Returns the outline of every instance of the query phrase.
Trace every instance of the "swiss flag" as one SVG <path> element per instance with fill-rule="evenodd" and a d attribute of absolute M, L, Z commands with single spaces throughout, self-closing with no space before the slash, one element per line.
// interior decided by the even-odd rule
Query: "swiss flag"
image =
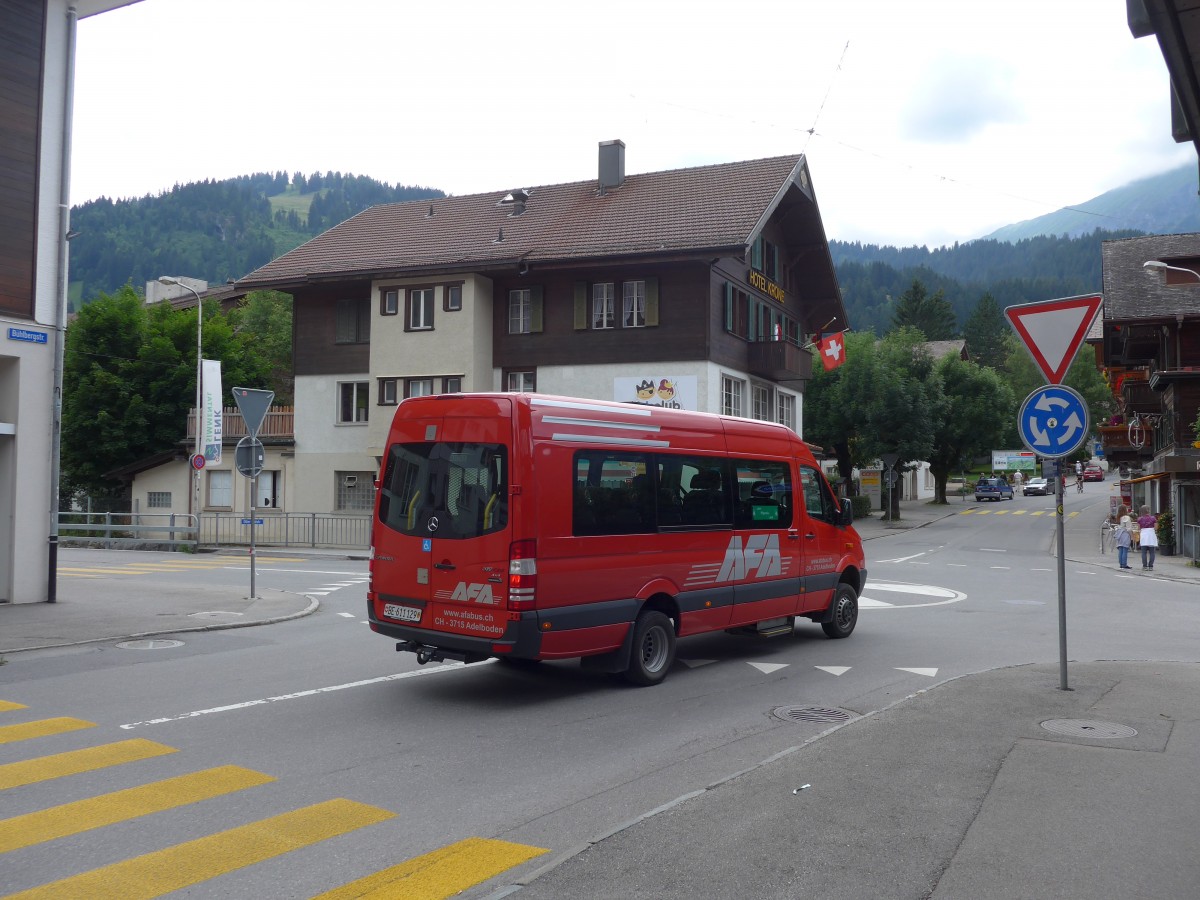
<path fill-rule="evenodd" d="M 829 371 L 843 364 L 846 360 L 843 332 L 839 332 L 821 339 L 818 344 L 819 353 L 825 370 Z"/>

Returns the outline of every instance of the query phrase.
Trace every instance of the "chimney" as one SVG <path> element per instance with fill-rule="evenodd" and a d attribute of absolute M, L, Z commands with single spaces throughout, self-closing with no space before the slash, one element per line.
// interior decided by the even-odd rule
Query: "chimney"
<path fill-rule="evenodd" d="M 623 183 L 625 175 L 625 146 L 622 140 L 604 141 L 599 144 L 599 195 L 605 194 L 607 189 L 619 187 Z"/>

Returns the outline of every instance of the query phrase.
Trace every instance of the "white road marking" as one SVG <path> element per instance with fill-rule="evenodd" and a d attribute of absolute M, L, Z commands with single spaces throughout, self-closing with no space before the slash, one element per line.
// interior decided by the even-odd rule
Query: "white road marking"
<path fill-rule="evenodd" d="M 990 552 L 1003 553 L 1008 552 L 1004 549 L 988 548 L 979 548 L 979 552 Z"/>
<path fill-rule="evenodd" d="M 748 664 L 765 674 L 769 674 L 788 666 L 788 664 L 783 664 L 761 663 L 752 662 Z"/>
<path fill-rule="evenodd" d="M 284 569 L 256 567 L 257 572 L 270 571 L 303 574 L 322 574 L 335 575 L 349 577 L 356 577 L 363 574 L 359 572 L 353 572 L 322 570 L 310 570 Z M 245 567 L 239 567 L 225 566 L 228 568 L 241 570 Z"/>
<path fill-rule="evenodd" d="M 948 563 L 947 566 L 950 567 L 967 567 L 967 564 L 962 564 Z"/>
<path fill-rule="evenodd" d="M 991 566 L 988 568 L 995 570 L 1009 570 L 1012 568 L 1008 566 Z"/>
<path fill-rule="evenodd" d="M 1045 572 L 1050 572 L 1055 570 L 1047 568 L 1031 568 L 1030 571 Z"/>
<path fill-rule="evenodd" d="M 324 597 L 328 595 L 328 591 L 323 592 L 317 591 L 305 591 L 304 594 L 308 596 Z"/>
<path fill-rule="evenodd" d="M 881 563 L 899 563 L 918 558 L 926 554 L 929 551 L 923 551 L 923 552 L 900 558 L 880 560 Z"/>
<path fill-rule="evenodd" d="M 341 612 L 337 614 L 342 617 L 355 618 L 356 616 L 355 614 L 347 612 Z"/>
<path fill-rule="evenodd" d="M 864 596 L 861 596 L 858 601 L 860 609 L 869 608 L 893 607 L 896 605 L 885 601 L 878 600 Z"/>
<path fill-rule="evenodd" d="M 816 666 L 814 667 L 835 676 L 839 676 L 850 670 L 851 667 L 839 666 Z"/>
<path fill-rule="evenodd" d="M 926 584 L 918 584 L 868 581 L 864 589 L 864 594 L 859 599 L 860 609 L 905 609 L 943 605 L 960 601 L 966 598 L 966 594 L 949 589 Z M 893 603 L 879 600 L 869 595 L 878 592 L 892 592 L 939 598 L 925 603 Z"/>
<path fill-rule="evenodd" d="M 910 668 L 896 667 L 898 671 L 902 671 L 929 677 L 935 677 L 939 669 L 935 668 Z"/>
<path fill-rule="evenodd" d="M 365 680 L 247 701 L 229 705 L 193 711 L 175 716 L 170 716 L 121 725 L 120 729 L 127 730 L 148 725 L 160 724 L 213 714 L 233 711 L 280 701 L 296 699 L 386 682 L 466 669 L 490 664 L 496 661 L 491 659 L 482 662 L 469 664 L 449 663 L 433 668 L 421 669 Z"/>

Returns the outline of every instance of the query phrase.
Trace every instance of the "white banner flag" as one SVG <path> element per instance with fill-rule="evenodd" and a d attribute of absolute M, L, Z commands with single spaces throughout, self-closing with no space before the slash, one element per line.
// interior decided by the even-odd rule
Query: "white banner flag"
<path fill-rule="evenodd" d="M 201 447 L 206 463 L 213 464 L 220 463 L 222 459 L 223 414 L 223 397 L 220 361 L 204 359 L 202 366 L 202 382 Z"/>

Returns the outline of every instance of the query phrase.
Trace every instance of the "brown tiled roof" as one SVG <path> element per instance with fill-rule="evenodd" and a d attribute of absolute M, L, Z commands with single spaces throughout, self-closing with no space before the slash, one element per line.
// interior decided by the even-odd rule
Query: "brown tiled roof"
<path fill-rule="evenodd" d="M 238 287 L 274 286 L 285 287 L 311 281 L 452 268 L 484 269 L 523 260 L 531 263 L 736 248 L 746 245 L 761 219 L 802 167 L 802 155 L 630 175 L 619 186 L 599 195 L 597 179 L 529 188 L 525 212 L 514 216 L 512 205 L 497 205 L 507 191 L 380 205 L 364 211 L 239 280 Z"/>

